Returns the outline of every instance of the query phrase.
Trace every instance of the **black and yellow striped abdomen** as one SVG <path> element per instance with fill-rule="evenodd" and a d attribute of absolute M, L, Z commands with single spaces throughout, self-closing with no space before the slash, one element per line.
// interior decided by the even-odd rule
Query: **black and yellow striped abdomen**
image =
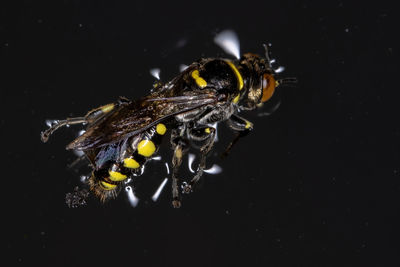
<path fill-rule="evenodd" d="M 118 185 L 127 179 L 133 174 L 139 175 L 142 169 L 148 160 L 157 152 L 158 148 L 161 143 L 162 137 L 166 133 L 167 129 L 166 124 L 160 123 L 151 128 L 143 135 L 141 140 L 136 144 L 136 149 L 132 149 L 132 152 L 128 153 L 120 153 L 126 155 L 123 159 L 116 162 L 109 162 L 103 166 L 100 170 L 94 171 L 90 179 L 89 183 L 92 190 L 102 201 L 115 197 L 119 188 Z"/>

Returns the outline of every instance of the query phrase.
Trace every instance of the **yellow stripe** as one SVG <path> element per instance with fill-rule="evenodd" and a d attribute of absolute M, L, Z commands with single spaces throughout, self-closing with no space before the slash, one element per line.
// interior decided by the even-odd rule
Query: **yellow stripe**
<path fill-rule="evenodd" d="M 199 72 L 198 70 L 194 70 L 191 75 L 192 77 L 200 88 L 203 88 L 207 86 L 207 82 L 201 77 L 200 76 Z"/>
<path fill-rule="evenodd" d="M 156 128 L 156 132 L 160 135 L 164 135 L 167 129 L 165 125 L 161 123 L 160 123 L 158 124 L 157 124 Z"/>
<path fill-rule="evenodd" d="M 128 168 L 135 169 L 140 167 L 140 165 L 135 159 L 131 158 L 126 158 L 122 161 L 124 161 L 124 167 Z"/>
<path fill-rule="evenodd" d="M 109 179 L 113 181 L 121 181 L 126 179 L 127 177 L 127 176 L 121 173 L 116 171 L 111 171 L 110 169 L 109 174 L 110 175 Z"/>
<path fill-rule="evenodd" d="M 243 88 L 244 84 L 242 76 L 239 71 L 234 64 L 230 61 L 226 61 L 227 64 L 231 67 L 235 74 L 237 78 L 239 85 L 238 89 L 241 90 Z"/>
<path fill-rule="evenodd" d="M 208 135 L 209 134 L 211 133 L 210 128 L 206 128 L 205 131 Z"/>
<path fill-rule="evenodd" d="M 140 141 L 137 147 L 138 154 L 143 155 L 141 156 L 149 157 L 155 152 L 156 148 L 154 143 L 150 140 L 143 140 L 141 141 Z"/>
<path fill-rule="evenodd" d="M 111 184 L 104 181 L 100 181 L 100 183 L 103 188 L 103 189 L 108 190 L 112 190 L 118 185 Z"/>

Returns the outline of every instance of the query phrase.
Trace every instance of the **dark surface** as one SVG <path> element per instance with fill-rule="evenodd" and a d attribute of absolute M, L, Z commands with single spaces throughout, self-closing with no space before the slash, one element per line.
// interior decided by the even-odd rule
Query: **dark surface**
<path fill-rule="evenodd" d="M 394 6 L 380 1 L 371 5 L 338 1 L 269 1 L 262 4 L 246 1 L 240 4 L 196 1 L 178 4 L 149 2 L 136 3 L 103 1 L 25 1 L 1 8 L 1 109 L 3 216 L 2 263 L 11 266 L 176 266 L 399 266 L 399 216 L 400 195 L 398 79 L 398 48 Z M 64 202 L 65 194 L 79 184 L 79 173 L 65 168 L 75 157 L 63 148 L 73 138 L 77 128 L 64 129 L 53 136 L 47 145 L 40 142 L 39 134 L 45 127 L 44 120 L 84 114 L 89 109 L 112 101 L 121 95 L 135 99 L 148 92 L 154 79 L 147 73 L 150 67 L 161 67 L 164 81 L 176 74 L 180 63 L 188 64 L 202 56 L 224 55 L 211 41 L 215 33 L 226 28 L 234 29 L 241 38 L 241 52 L 263 53 L 262 42 L 272 42 L 274 57 L 287 69 L 283 76 L 296 76 L 300 81 L 296 88 L 286 88 L 279 93 L 283 104 L 272 116 L 262 118 L 251 112 L 246 117 L 255 123 L 255 132 L 237 144 L 227 159 L 218 163 L 225 169 L 220 175 L 205 175 L 203 184 L 194 194 L 185 198 L 181 210 L 171 208 L 169 185 L 157 203 L 142 201 L 137 209 L 130 207 L 123 196 L 103 206 L 92 200 L 85 208 L 69 209 Z M 152 165 L 144 179 L 153 180 L 164 175 L 164 167 Z M 228 140 L 231 136 L 226 130 L 221 138 Z M 183 39 L 187 42 L 183 48 L 177 48 Z M 162 151 L 170 152 L 167 144 Z"/>

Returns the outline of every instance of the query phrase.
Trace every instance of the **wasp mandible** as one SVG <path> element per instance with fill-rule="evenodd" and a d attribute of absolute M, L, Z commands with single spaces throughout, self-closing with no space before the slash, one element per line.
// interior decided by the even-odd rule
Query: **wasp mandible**
<path fill-rule="evenodd" d="M 247 135 L 253 128 L 253 123 L 238 115 L 241 110 L 251 110 L 270 99 L 279 85 L 292 82 L 294 78 L 278 79 L 274 76 L 280 71 L 273 68 L 267 45 L 265 45 L 265 56 L 248 53 L 239 57 L 238 40 L 233 31 L 225 31 L 216 36 L 215 41 L 227 52 L 236 56 L 235 60 L 223 58 L 203 58 L 190 64 L 187 68 L 169 82 L 157 85 L 148 95 L 136 100 L 121 98 L 114 102 L 89 111 L 85 116 L 70 118 L 58 121 L 41 134 L 42 141 L 46 142 L 51 134 L 62 126 L 81 124 L 86 126 L 85 132 L 67 145 L 66 149 L 82 151 L 93 167 L 88 183 L 91 191 L 103 202 L 116 197 L 121 188 L 125 186 L 132 176 L 140 174 L 146 163 L 158 150 L 162 138 L 170 129 L 171 133 L 170 141 L 173 149 L 171 178 L 172 182 L 172 205 L 176 208 L 181 207 L 180 192 L 185 193 L 191 192 L 201 177 L 206 166 L 206 159 L 213 147 L 215 141 L 216 129 L 210 125 L 224 121 L 231 129 L 239 133 L 227 148 L 226 154 L 240 137 Z M 193 177 L 186 182 L 181 183 L 178 173 L 182 160 L 190 145 L 190 141 L 201 142 L 199 164 Z"/>

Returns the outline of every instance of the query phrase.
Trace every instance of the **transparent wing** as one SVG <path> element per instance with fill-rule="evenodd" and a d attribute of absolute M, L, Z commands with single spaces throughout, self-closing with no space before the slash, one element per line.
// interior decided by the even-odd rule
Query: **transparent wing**
<path fill-rule="evenodd" d="M 173 97 L 159 97 L 145 98 L 137 101 L 133 101 L 126 105 L 122 105 L 110 115 L 106 117 L 100 122 L 88 127 L 85 133 L 77 138 L 67 146 L 67 149 L 80 150 L 87 150 L 103 146 L 108 144 L 115 143 L 144 131 L 156 124 L 169 118 L 175 115 L 181 114 L 217 102 L 217 93 L 203 90 L 201 91 L 191 91 L 190 95 L 186 95 Z"/>

